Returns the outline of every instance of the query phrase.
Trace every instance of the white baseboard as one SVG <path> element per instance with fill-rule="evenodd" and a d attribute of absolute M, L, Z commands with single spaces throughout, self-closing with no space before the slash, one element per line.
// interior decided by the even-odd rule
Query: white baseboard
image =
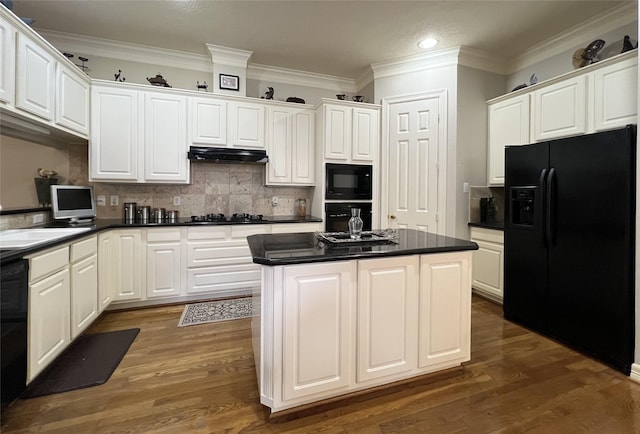
<path fill-rule="evenodd" d="M 640 383 L 640 364 L 636 363 L 634 363 L 631 368 L 630 379 L 636 382 Z"/>

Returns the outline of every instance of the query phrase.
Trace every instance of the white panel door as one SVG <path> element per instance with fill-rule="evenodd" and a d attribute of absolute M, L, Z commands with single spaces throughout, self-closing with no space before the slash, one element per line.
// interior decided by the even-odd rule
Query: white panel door
<path fill-rule="evenodd" d="M 90 180 L 104 180 L 137 181 L 139 173 L 138 168 L 139 137 L 138 112 L 138 98 L 139 92 L 134 90 L 110 88 L 93 85 L 91 89 L 91 136 L 89 147 Z"/>
<path fill-rule="evenodd" d="M 268 131 L 267 136 L 267 152 L 269 159 L 266 169 L 267 173 L 266 175 L 268 184 L 287 184 L 291 183 L 292 177 L 291 146 L 292 148 L 292 120 L 293 110 L 287 108 L 273 107 L 268 109 L 267 116 Z"/>
<path fill-rule="evenodd" d="M 445 224 L 439 225 L 439 215 L 440 210 L 439 191 L 441 187 L 441 179 L 439 172 L 442 154 L 439 124 L 439 97 L 420 100 L 390 104 L 389 113 L 389 145 L 387 191 L 387 220 L 382 218 L 383 226 L 414 229 L 436 233 L 443 233 Z"/>
<path fill-rule="evenodd" d="M 73 339 L 81 334 L 98 316 L 98 261 L 97 256 L 95 254 L 76 263 L 72 264 L 71 269 L 71 338 Z"/>
<path fill-rule="evenodd" d="M 147 297 L 150 298 L 182 295 L 183 279 L 182 250 L 180 241 L 147 243 L 147 275 L 146 279 L 147 285 Z"/>
<path fill-rule="evenodd" d="M 231 143 L 234 147 L 243 148 L 260 148 L 264 149 L 266 145 L 265 136 L 265 105 L 243 102 L 238 102 L 234 101 L 229 103 L 228 123 L 231 136 Z"/>
<path fill-rule="evenodd" d="M 292 153 L 291 157 L 292 163 L 292 184 L 301 185 L 315 185 L 315 125 L 314 112 L 310 110 L 294 110 L 293 117 L 293 132 Z"/>
<path fill-rule="evenodd" d="M 9 105 L 14 105 L 15 99 L 15 78 L 16 38 L 16 30 L 4 17 L 0 16 L 0 101 Z"/>
<path fill-rule="evenodd" d="M 71 69 L 62 63 L 58 63 L 56 75 L 57 86 L 56 91 L 56 107 L 55 122 L 87 137 L 89 130 L 89 112 L 90 84 L 81 76 L 85 73 Z"/>
<path fill-rule="evenodd" d="M 391 258 L 363 260 L 358 261 L 358 312 L 357 383 L 415 369 L 417 349 L 416 331 L 417 321 L 419 256 L 415 255 Z"/>
<path fill-rule="evenodd" d="M 480 248 L 473 252 L 472 275 L 472 284 L 473 288 L 497 301 L 502 302 L 503 296 L 503 292 L 504 244 L 502 231 L 492 230 L 481 228 L 471 227 L 471 241 L 476 242 Z"/>
<path fill-rule="evenodd" d="M 113 300 L 113 292 L 115 283 L 114 272 L 114 244 L 112 238 L 112 231 L 99 234 L 98 239 L 98 310 L 100 314 Z"/>
<path fill-rule="evenodd" d="M 471 284 L 471 276 L 470 272 L 471 252 L 466 252 L 432 255 L 421 255 L 420 262 L 420 293 L 419 348 L 418 367 L 423 368 L 432 367 L 436 369 L 452 365 L 456 365 L 470 358 Z"/>
<path fill-rule="evenodd" d="M 496 103 L 489 106 L 488 184 L 493 185 L 504 185 L 505 175 L 505 146 L 510 145 L 522 145 L 530 142 L 530 94 L 513 97 L 507 100 Z"/>
<path fill-rule="evenodd" d="M 378 154 L 379 140 L 379 111 L 377 110 L 354 108 L 352 113 L 353 121 L 353 125 L 351 149 L 351 159 L 354 161 L 362 161 L 373 162 L 376 158 Z"/>
<path fill-rule="evenodd" d="M 353 371 L 355 340 L 354 326 L 355 314 L 355 287 L 356 261 L 350 261 L 300 266 L 284 266 L 283 310 L 282 326 L 283 332 L 282 352 L 283 356 L 282 381 L 283 402 L 319 393 L 348 387 L 353 382 Z"/>
<path fill-rule="evenodd" d="M 143 282 L 142 278 L 145 267 L 141 252 L 142 248 L 141 234 L 141 230 L 122 230 L 113 232 L 113 258 L 114 288 L 113 297 L 114 301 L 125 300 L 138 300 L 142 298 L 142 290 Z"/>
<path fill-rule="evenodd" d="M 598 131 L 622 127 L 628 124 L 635 124 L 637 120 L 637 105 L 638 65 L 636 57 L 597 70 L 593 73 L 595 93 L 594 100 L 595 131 Z"/>
<path fill-rule="evenodd" d="M 182 96 L 146 92 L 144 107 L 144 177 L 146 181 L 172 181 L 180 183 L 189 182 L 189 161 L 187 157 L 187 131 L 186 98 Z"/>
<path fill-rule="evenodd" d="M 326 159 L 341 160 L 348 160 L 350 156 L 351 143 L 352 139 L 352 108 L 341 106 L 335 106 L 327 104 L 324 108 L 324 155 Z"/>
<path fill-rule="evenodd" d="M 586 104 L 586 76 L 578 76 L 543 88 L 534 92 L 533 101 L 534 137 L 535 141 L 542 141 L 560 137 L 584 134 L 586 130 L 587 109 Z"/>
<path fill-rule="evenodd" d="M 57 273 L 30 285 L 29 292 L 29 325 L 27 382 L 30 381 L 61 353 L 66 348 L 70 341 L 70 286 L 69 269 L 65 269 Z"/>
<path fill-rule="evenodd" d="M 54 115 L 55 71 L 55 59 L 42 47 L 22 33 L 18 33 L 17 64 L 16 80 L 17 84 L 16 95 L 16 107 L 25 110 L 46 120 L 53 121 Z"/>
<path fill-rule="evenodd" d="M 190 99 L 190 119 L 189 142 L 193 145 L 227 145 L 227 101 L 205 98 L 195 97 Z"/>

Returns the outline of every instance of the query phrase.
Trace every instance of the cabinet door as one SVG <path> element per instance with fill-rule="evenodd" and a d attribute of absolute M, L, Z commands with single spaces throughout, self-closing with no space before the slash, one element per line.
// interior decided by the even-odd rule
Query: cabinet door
<path fill-rule="evenodd" d="M 586 119 L 587 115 L 586 100 L 586 76 L 578 76 L 546 87 L 533 93 L 533 101 L 534 137 L 535 141 L 542 141 L 560 137 L 584 134 L 586 130 Z"/>
<path fill-rule="evenodd" d="M 180 229 L 148 229 L 147 234 L 147 274 L 146 279 L 147 285 L 147 290 L 146 294 L 148 298 L 181 295 L 182 291 L 186 268 L 183 262 L 183 252 Z"/>
<path fill-rule="evenodd" d="M 595 89 L 594 94 L 594 113 L 595 119 L 594 130 L 598 131 L 622 127 L 628 124 L 635 124 L 637 120 L 637 94 L 638 72 L 637 60 L 635 57 L 594 71 L 593 76 Z"/>
<path fill-rule="evenodd" d="M 493 185 L 504 185 L 505 171 L 504 150 L 506 145 L 520 145 L 529 143 L 530 139 L 530 95 L 521 95 L 509 99 L 489 106 L 489 144 L 488 167 L 488 184 Z"/>
<path fill-rule="evenodd" d="M 113 296 L 115 301 L 124 300 L 138 300 L 142 298 L 142 291 L 143 283 L 142 278 L 145 267 L 141 253 L 141 234 L 140 230 L 125 230 L 112 233 L 114 243 L 113 258 L 114 288 Z"/>
<path fill-rule="evenodd" d="M 269 162 L 267 164 L 267 170 L 266 174 L 267 184 L 290 184 L 292 180 L 292 120 L 293 110 L 287 108 L 273 107 L 268 109 L 267 116 L 268 131 L 267 136 Z"/>
<path fill-rule="evenodd" d="M 72 264 L 71 269 L 71 338 L 73 339 L 88 327 L 98 315 L 98 265 L 97 256 L 95 254 L 76 263 Z"/>
<path fill-rule="evenodd" d="M 422 255 L 420 259 L 420 289 L 419 350 L 418 364 L 419 368 L 430 368 L 434 370 L 457 365 L 470 359 L 471 276 L 469 266 L 471 259 L 471 252 L 456 253 L 432 255 Z"/>
<path fill-rule="evenodd" d="M 347 160 L 350 156 L 350 151 L 352 136 L 352 109 L 349 107 L 324 105 L 324 155 L 326 159 L 343 160 Z"/>
<path fill-rule="evenodd" d="M 379 124 L 378 120 L 379 114 L 377 110 L 353 108 L 353 129 L 351 149 L 351 159 L 354 161 L 364 161 L 373 162 L 378 153 L 377 151 L 379 144 Z"/>
<path fill-rule="evenodd" d="M 283 309 L 281 326 L 283 335 L 282 350 L 283 364 L 282 371 L 282 385 L 283 401 L 291 400 L 347 387 L 353 382 L 353 372 L 355 336 L 355 286 L 356 264 L 354 260 L 349 262 L 335 262 L 305 266 L 284 266 L 282 302 Z M 274 319 L 278 321 L 277 312 Z"/>
<path fill-rule="evenodd" d="M 228 103 L 229 113 L 228 123 L 231 136 L 231 143 L 234 147 L 243 148 L 265 148 L 265 107 L 260 104 L 234 101 Z"/>
<path fill-rule="evenodd" d="M 296 185 L 315 185 L 315 124 L 314 113 L 310 110 L 294 110 L 293 119 L 293 136 L 291 160 L 292 160 L 291 173 L 292 177 L 291 182 Z"/>
<path fill-rule="evenodd" d="M 403 256 L 402 257 L 365 260 L 358 261 L 358 320 L 357 381 L 362 382 L 415 369 L 417 346 L 416 327 L 417 321 L 419 256 Z"/>
<path fill-rule="evenodd" d="M 189 161 L 187 157 L 187 139 L 186 126 L 187 122 L 186 109 L 186 98 L 182 96 L 166 95 L 158 93 L 146 92 L 144 106 L 144 181 L 168 181 L 186 183 L 189 179 Z"/>
<path fill-rule="evenodd" d="M 16 39 L 16 30 L 4 17 L 0 16 L 0 101 L 9 105 L 14 105 L 15 99 L 15 69 L 16 47 L 15 43 Z"/>
<path fill-rule="evenodd" d="M 190 108 L 190 135 L 189 142 L 193 145 L 227 145 L 227 101 L 208 98 L 197 98 L 190 98 L 191 103 Z"/>
<path fill-rule="evenodd" d="M 138 154 L 139 150 L 138 141 L 138 96 L 139 92 L 131 90 L 96 86 L 94 84 L 91 91 L 91 137 L 89 145 L 89 152 L 90 176 L 91 180 L 138 181 Z"/>
<path fill-rule="evenodd" d="M 55 68 L 55 59 L 42 47 L 23 33 L 18 33 L 17 58 L 17 80 L 16 107 L 38 116 L 49 121 L 53 121 L 54 117 Z"/>
<path fill-rule="evenodd" d="M 100 314 L 113 300 L 113 290 L 115 286 L 114 272 L 115 268 L 114 249 L 114 245 L 111 231 L 98 235 L 98 310 Z"/>
<path fill-rule="evenodd" d="M 48 277 L 30 284 L 29 291 L 28 364 L 27 381 L 29 382 L 39 373 L 65 349 L 70 341 L 70 285 L 69 272 L 66 268 Z"/>
<path fill-rule="evenodd" d="M 60 125 L 64 126 L 85 136 L 88 136 L 89 120 L 89 108 L 90 86 L 86 80 L 83 72 L 71 69 L 62 63 L 58 63 L 56 77 L 56 109 L 55 122 Z"/>
<path fill-rule="evenodd" d="M 471 228 L 471 241 L 476 242 L 480 248 L 473 252 L 472 273 L 472 284 L 473 288 L 488 296 L 495 301 L 502 302 L 503 296 L 503 278 L 504 248 L 503 235 L 502 231 L 498 231 L 479 228 Z"/>

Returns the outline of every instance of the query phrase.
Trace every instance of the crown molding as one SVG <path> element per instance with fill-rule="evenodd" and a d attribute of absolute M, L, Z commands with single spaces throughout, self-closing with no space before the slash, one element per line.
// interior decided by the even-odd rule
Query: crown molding
<path fill-rule="evenodd" d="M 637 7 L 637 2 L 627 2 L 600 15 L 585 21 L 530 48 L 520 55 L 509 60 L 506 69 L 506 74 L 512 74 L 525 68 L 577 47 L 584 46 L 593 39 L 595 35 L 602 35 L 638 20 Z"/>
<path fill-rule="evenodd" d="M 243 50 L 206 43 L 206 45 L 211 57 L 213 63 L 244 68 L 246 68 L 250 59 L 254 55 L 252 51 Z"/>
<path fill-rule="evenodd" d="M 485 71 L 503 75 L 507 74 L 507 62 L 503 59 L 495 56 L 483 51 L 463 46 L 459 47 L 458 64 L 464 66 Z"/>
<path fill-rule="evenodd" d="M 361 89 L 362 89 L 369 84 L 374 81 L 374 73 L 371 67 L 367 67 L 362 73 L 355 81 L 356 92 L 357 91 Z"/>
<path fill-rule="evenodd" d="M 208 72 L 212 72 L 212 62 L 208 56 L 191 53 L 117 41 L 47 30 L 38 30 L 38 33 L 42 36 L 60 51 L 64 51 L 130 61 Z"/>
<path fill-rule="evenodd" d="M 290 84 L 339 91 L 350 93 L 357 92 L 356 85 L 354 79 L 289 69 L 259 64 L 250 64 L 247 69 L 247 78 L 262 81 L 267 81 Z"/>
<path fill-rule="evenodd" d="M 370 64 L 373 71 L 374 79 L 394 76 L 448 66 L 457 65 L 460 46 L 455 48 L 439 50 L 406 57 Z"/>

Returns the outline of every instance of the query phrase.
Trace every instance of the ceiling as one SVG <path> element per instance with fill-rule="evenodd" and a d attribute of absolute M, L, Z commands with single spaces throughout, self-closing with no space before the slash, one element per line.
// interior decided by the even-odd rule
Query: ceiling
<path fill-rule="evenodd" d="M 461 46 L 478 49 L 507 60 L 514 58 L 529 48 L 589 19 L 623 3 L 636 3 L 636 0 L 616 1 L 573 0 L 569 1 L 512 0 L 508 1 L 475 1 L 327 0 L 320 1 L 228 0 L 13 0 L 13 10 L 18 16 L 36 19 L 33 26 L 36 30 L 49 30 L 207 55 L 206 43 L 252 51 L 251 63 L 267 65 L 356 79 L 373 63 L 422 53 L 416 43 L 426 36 L 435 36 L 440 42 L 433 50 Z"/>

